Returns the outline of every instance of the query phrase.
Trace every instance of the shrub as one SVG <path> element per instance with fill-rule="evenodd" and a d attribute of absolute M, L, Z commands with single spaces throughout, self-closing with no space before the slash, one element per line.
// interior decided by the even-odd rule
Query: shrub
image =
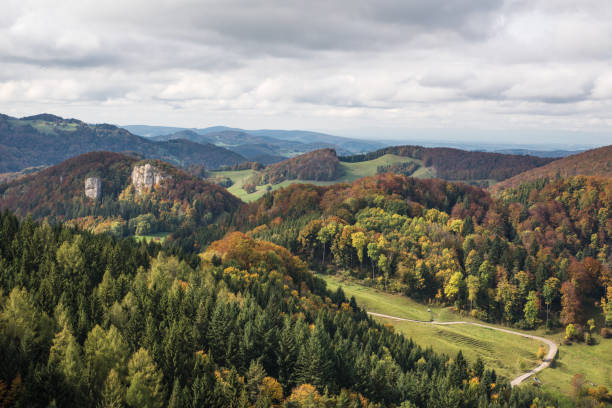
<path fill-rule="evenodd" d="M 585 332 L 584 335 L 584 340 L 587 345 L 591 345 L 593 344 L 593 340 L 591 334 L 589 332 Z"/>
<path fill-rule="evenodd" d="M 603 338 L 607 338 L 611 337 L 611 332 L 607 327 L 606 329 L 605 327 L 601 329 L 600 333 L 602 337 Z"/>
<path fill-rule="evenodd" d="M 575 325 L 570 323 L 570 324 L 567 325 L 565 332 L 566 332 L 565 339 L 566 341 L 570 341 L 575 337 L 576 333 L 576 329 Z"/>
<path fill-rule="evenodd" d="M 538 360 L 543 360 L 546 354 L 546 347 L 542 345 L 538 348 L 537 356 L 536 354 L 536 356 Z"/>

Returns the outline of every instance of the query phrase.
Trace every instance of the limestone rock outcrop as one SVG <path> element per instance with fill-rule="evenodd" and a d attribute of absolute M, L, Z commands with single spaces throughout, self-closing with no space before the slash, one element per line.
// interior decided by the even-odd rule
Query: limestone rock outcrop
<path fill-rule="evenodd" d="M 148 163 L 140 166 L 135 166 L 132 172 L 131 178 L 136 192 L 138 194 L 142 193 L 145 189 L 151 189 L 155 186 L 160 184 L 166 177 L 155 167 Z"/>
<path fill-rule="evenodd" d="M 96 177 L 90 177 L 85 180 L 85 196 L 93 200 L 98 200 L 101 198 L 102 190 L 101 182 L 100 178 Z"/>

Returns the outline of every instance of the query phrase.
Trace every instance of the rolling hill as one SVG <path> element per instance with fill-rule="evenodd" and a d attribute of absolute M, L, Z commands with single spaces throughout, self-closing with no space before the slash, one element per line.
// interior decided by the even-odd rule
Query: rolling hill
<path fill-rule="evenodd" d="M 546 158 L 523 155 L 512 155 L 497 153 L 467 151 L 453 148 L 427 148 L 420 146 L 392 146 L 368 153 L 347 157 L 341 157 L 340 160 L 353 163 L 371 160 L 389 154 L 421 160 L 425 167 L 434 168 L 437 177 L 448 180 L 466 181 L 471 180 L 488 180 L 501 181 L 527 170 L 547 164 L 554 160 L 553 158 Z"/>
<path fill-rule="evenodd" d="M 525 182 L 532 181 L 543 178 L 551 178 L 556 177 L 565 178 L 573 176 L 589 176 L 612 177 L 612 145 L 590 150 L 566 157 L 552 162 L 544 166 L 536 168 L 523 172 L 496 185 L 491 188 L 492 192 L 498 193 L 509 188 L 514 188 Z"/>
<path fill-rule="evenodd" d="M 417 178 L 440 178 L 451 181 L 458 181 L 482 187 L 488 186 L 524 170 L 549 163 L 554 159 L 519 155 L 507 155 L 496 153 L 470 152 L 457 149 L 437 148 L 427 148 L 419 146 L 395 146 L 360 155 L 337 157 L 332 149 L 323 149 L 299 156 L 268 166 L 261 171 L 250 170 L 211 172 L 211 177 L 230 178 L 234 183 L 228 190 L 245 201 L 252 201 L 260 197 L 269 189 L 273 190 L 294 183 L 310 183 L 324 185 L 341 182 L 351 182 L 360 178 L 388 172 L 408 175 Z"/>
<path fill-rule="evenodd" d="M 225 165 L 231 165 L 246 161 L 244 157 L 227 149 L 211 144 L 202 144 L 183 139 L 157 142 L 138 136 L 116 126 L 105 124 L 91 125 L 75 119 L 65 119 L 48 113 L 19 119 L 0 114 L 0 173 L 9 172 L 17 172 L 29 167 L 53 165 L 74 156 L 93 151 L 133 152 L 148 158 L 154 158 L 170 162 L 176 165 L 185 167 L 192 164 L 202 165 L 212 169 Z"/>

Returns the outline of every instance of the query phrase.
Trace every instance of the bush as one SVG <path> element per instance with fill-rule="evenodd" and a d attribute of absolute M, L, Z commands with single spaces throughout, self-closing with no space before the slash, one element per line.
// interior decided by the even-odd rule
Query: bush
<path fill-rule="evenodd" d="M 547 349 L 546 348 L 545 346 L 541 345 L 538 349 L 537 355 L 536 356 L 538 360 L 543 360 L 546 354 Z"/>
<path fill-rule="evenodd" d="M 593 344 L 593 340 L 591 334 L 589 332 L 585 332 L 584 335 L 584 341 L 587 345 L 591 345 Z"/>
<path fill-rule="evenodd" d="M 243 185 L 243 189 L 248 193 L 250 194 L 256 192 L 256 185 L 252 183 L 248 183 L 248 184 Z"/>
<path fill-rule="evenodd" d="M 570 324 L 567 325 L 565 332 L 566 332 L 565 339 L 567 341 L 571 341 L 576 335 L 576 329 L 575 325 L 570 323 Z"/>
<path fill-rule="evenodd" d="M 601 337 L 604 338 L 610 338 L 612 333 L 611 332 L 608 328 L 602 328 L 600 332 Z"/>

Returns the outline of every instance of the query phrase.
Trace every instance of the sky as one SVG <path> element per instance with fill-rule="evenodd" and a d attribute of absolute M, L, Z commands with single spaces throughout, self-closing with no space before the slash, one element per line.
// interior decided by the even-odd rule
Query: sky
<path fill-rule="evenodd" d="M 199 127 L 222 125 L 245 128 L 303 129 L 371 139 L 436 139 L 509 143 L 595 145 L 612 144 L 612 1 L 604 0 L 227 0 L 2 0 L 0 19 L 0 112 L 17 117 L 46 112 L 94 123 L 139 124 Z"/>

